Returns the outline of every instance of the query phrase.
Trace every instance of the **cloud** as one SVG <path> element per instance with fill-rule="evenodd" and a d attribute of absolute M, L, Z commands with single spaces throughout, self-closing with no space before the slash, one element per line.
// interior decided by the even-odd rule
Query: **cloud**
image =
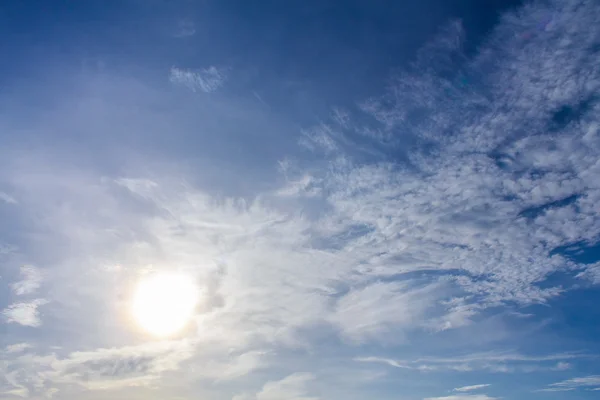
<path fill-rule="evenodd" d="M 376 162 L 364 163 L 347 143 L 361 128 L 351 134 L 325 122 L 305 131 L 301 143 L 330 159 L 330 169 L 321 176 L 311 171 L 332 211 L 319 228 L 336 238 L 338 250 L 360 257 L 359 273 L 374 279 L 431 270 L 447 276 L 466 293 L 461 304 L 445 301 L 447 314 L 436 321 L 432 328 L 442 330 L 469 324 L 473 317 L 491 307 L 545 303 L 569 290 L 569 286 L 541 285 L 551 274 L 592 270 L 595 266 L 578 263 L 559 249 L 577 242 L 592 247 L 600 236 L 600 217 L 594 204 L 600 199 L 600 187 L 593 177 L 599 172 L 600 137 L 597 123 L 600 107 L 594 99 L 600 77 L 595 65 L 599 54 L 588 51 L 595 45 L 595 33 L 572 30 L 571 20 L 591 22 L 600 12 L 598 6 L 576 0 L 528 7 L 515 14 L 508 13 L 479 55 L 469 59 L 460 48 L 465 34 L 459 22 L 452 22 L 440 37 L 422 50 L 414 65 L 393 77 L 385 95 L 373 97 L 363 104 L 362 111 L 377 121 L 369 129 L 390 133 L 379 143 L 400 152 L 408 139 L 429 143 L 427 149 L 416 146 L 405 153 L 409 161 L 407 166 L 382 157 Z M 562 15 L 525 43 L 516 33 L 536 24 L 538 13 L 560 9 Z M 555 47 L 562 49 L 559 57 L 544 50 Z M 448 72 L 451 68 L 463 70 L 460 74 Z M 471 81 L 462 84 L 461 74 Z M 543 63 L 543 75 L 536 74 Z M 334 112 L 333 123 L 341 118 Z"/>
<path fill-rule="evenodd" d="M 194 36 L 196 32 L 196 24 L 191 20 L 187 19 L 183 19 L 178 21 L 177 25 L 173 34 L 174 37 L 179 38 L 188 38 Z"/>
<path fill-rule="evenodd" d="M 16 343 L 18 344 L 9 345 L 5 347 L 4 352 L 10 354 L 19 353 L 24 351 L 33 347 L 31 344 L 27 343 Z"/>
<path fill-rule="evenodd" d="M 264 366 L 264 356 L 268 353 L 261 351 L 251 351 L 242 354 L 235 358 L 226 365 L 225 368 L 221 368 L 216 377 L 217 380 L 232 380 L 248 374 Z"/>
<path fill-rule="evenodd" d="M 572 391 L 576 389 L 574 388 L 560 388 L 556 387 L 558 388 L 548 388 L 537 390 L 535 391 L 538 392 L 561 392 Z"/>
<path fill-rule="evenodd" d="M 36 376 L 48 383 L 100 390 L 151 386 L 167 375 L 182 380 L 189 362 L 198 378 L 224 383 L 269 367 L 280 349 L 319 349 L 318 336 L 332 334 L 330 342 L 375 348 L 407 339 L 415 331 L 429 335 L 475 323 L 480 313 L 545 303 L 574 288 L 567 283 L 555 284 L 547 278 L 560 274 L 578 274 L 594 283 L 593 265 L 581 263 L 561 249 L 577 244 L 594 246 L 600 234 L 599 200 L 600 108 L 593 99 L 599 88 L 598 55 L 584 52 L 596 45 L 600 8 L 588 1 L 547 1 L 562 13 L 547 29 L 525 40 L 520 34 L 530 28 L 543 5 L 506 15 L 475 57 L 461 51 L 466 34 L 459 22 L 452 22 L 441 35 L 421 51 L 413 65 L 391 78 L 384 94 L 363 101 L 357 113 L 334 108 L 332 119 L 302 130 L 301 145 L 315 153 L 294 167 L 282 161 L 286 179 L 283 187 L 253 188 L 247 197 L 228 197 L 182 173 L 128 174 L 89 168 L 69 168 L 62 162 L 21 159 L 14 162 L 19 168 L 2 168 L 1 179 L 16 188 L 23 215 L 38 215 L 27 228 L 44 235 L 26 235 L 49 276 L 53 309 L 67 340 L 118 343 L 130 339 L 135 329 L 123 322 L 123 299 L 144 270 L 184 269 L 197 281 L 204 297 L 190 333 L 196 342 L 126 346 L 97 345 L 86 351 L 43 355 L 19 354 L 19 386 Z M 589 356 L 571 352 L 530 357 L 513 351 L 397 359 L 386 351 L 386 355 L 361 357 L 355 361 L 418 371 L 449 371 L 528 372 L 567 369 L 568 361 Z M 314 375 L 302 373 L 267 382 L 260 390 L 241 395 L 251 399 L 316 399 Z M 227 79 L 221 69 L 188 70 L 172 67 L 169 80 L 194 91 L 215 92 Z M 38 309 L 46 300 L 12 304 L 2 312 L 8 322 L 31 326 L 41 325 Z M 12 287 L 18 295 L 36 292 L 35 281 L 26 279 Z M 437 399 L 491 400 L 485 395 L 457 395 Z M 239 162 L 239 181 L 245 181 L 247 164 Z M 576 383 L 561 383 L 548 389 L 574 389 Z M 139 171 L 151 170 L 156 164 L 142 160 Z M 11 154 L 1 159 L 10 165 Z"/>
<path fill-rule="evenodd" d="M 455 391 L 460 392 L 464 392 L 476 390 L 490 386 L 490 384 L 479 384 L 475 385 L 465 386 L 453 389 Z"/>
<path fill-rule="evenodd" d="M 373 363 L 379 363 L 386 364 L 393 367 L 398 368 L 413 369 L 413 367 L 409 365 L 403 364 L 395 360 L 386 358 L 374 357 L 358 357 L 353 360 L 360 362 Z"/>
<path fill-rule="evenodd" d="M 68 358 L 58 360 L 52 364 L 52 370 L 46 375 L 56 382 L 72 382 L 77 383 L 91 390 L 99 390 L 112 389 L 118 387 L 145 386 L 155 380 L 163 373 L 178 369 L 180 363 L 192 356 L 193 343 L 186 341 L 176 342 L 149 343 L 142 345 L 108 349 L 100 349 L 93 351 L 71 353 Z"/>
<path fill-rule="evenodd" d="M 567 370 L 572 368 L 572 366 L 570 363 L 566 362 L 558 362 L 554 368 L 554 369 L 558 371 L 562 371 Z"/>
<path fill-rule="evenodd" d="M 32 347 L 21 344 L 13 346 L 9 357 L 0 358 L 0 360 L 9 370 L 16 371 L 9 385 L 10 390 L 25 390 L 29 393 L 48 395 L 48 390 L 59 391 L 75 386 L 90 391 L 111 391 L 132 388 L 136 389 L 153 388 L 169 376 L 175 375 L 180 381 L 206 379 L 218 383 L 236 379 L 264 366 L 264 359 L 266 352 L 256 350 L 244 352 L 224 352 L 221 348 L 210 345 L 199 340 L 179 339 L 180 340 L 150 341 L 136 345 L 108 348 L 100 348 L 88 351 L 73 351 L 61 356 L 55 353 L 24 352 Z"/>
<path fill-rule="evenodd" d="M 169 266 L 188 269 L 201 282 L 212 282 L 206 288 L 208 309 L 199 317 L 203 335 L 259 348 L 265 343 L 305 346 L 304 330 L 325 325 L 353 344 L 400 340 L 412 330 L 440 331 L 468 325 L 478 314 L 494 307 L 545 303 L 570 287 L 541 284 L 553 273 L 587 269 L 554 249 L 577 241 L 592 242 L 600 231 L 594 197 L 600 193 L 595 179 L 600 146 L 592 118 L 599 111 L 593 103 L 578 124 L 567 125 L 564 137 L 542 127 L 551 122 L 553 110 L 587 97 L 590 86 L 564 76 L 565 71 L 581 70 L 586 82 L 596 76 L 595 64 L 572 55 L 590 44 L 586 31 L 577 31 L 584 39 L 566 49 L 553 35 L 541 36 L 539 46 L 561 48 L 563 67 L 547 71 L 558 79 L 541 77 L 551 100 L 523 103 L 541 88 L 522 84 L 531 80 L 528 73 L 544 54 L 529 55 L 514 38 L 504 42 L 503 30 L 516 31 L 524 27 L 502 25 L 490 37 L 490 48 L 469 60 L 460 49 L 463 28 L 453 21 L 444 35 L 421 52 L 414 66 L 392 78 L 387 91 L 364 108 L 374 130 L 388 132 L 389 148 L 402 152 L 403 134 L 432 144 L 405 152 L 407 165 L 382 157 L 364 159 L 356 156 L 358 149 L 347 129 L 361 129 L 365 114 L 354 118 L 337 109 L 332 121 L 306 130 L 304 135 L 314 149 L 323 148 L 325 169 L 301 164 L 282 188 L 244 198 L 222 198 L 183 176 L 107 176 L 96 171 L 67 171 L 49 162 L 28 164 L 6 178 L 23 196 L 29 212 L 47 216 L 36 228 L 51 231 L 53 244 L 71 243 L 57 270 L 61 276 L 72 276 L 84 262 L 90 270 L 76 288 L 57 284 L 54 293 L 63 308 L 84 300 L 108 314 L 107 293 L 115 299 L 139 270 Z M 219 70 L 209 68 L 207 74 L 173 68 L 170 79 L 198 90 L 213 90 L 223 76 Z M 514 75 L 461 88 L 445 78 L 447 62 L 460 62 L 469 76 L 493 76 L 514 69 Z M 574 20 L 587 20 L 598 10 L 589 4 L 564 10 Z M 567 33 L 574 27 L 555 20 L 551 28 Z M 71 208 L 58 208 L 46 199 L 70 200 Z M 474 368 L 474 362 L 457 360 L 452 368 Z M 528 120 L 536 124 L 527 137 L 520 134 Z M 444 363 L 421 363 L 416 368 L 441 368 Z M 449 102 L 443 88 L 455 90 L 457 96 Z M 411 118 L 410 109 L 427 114 L 427 118 Z M 486 368 L 511 369 L 497 360 Z M 124 265 L 121 271 L 108 272 L 105 265 Z M 51 169 L 55 188 L 44 183 Z M 492 58 L 485 72 L 480 65 L 484 57 Z M 514 15 L 516 25 L 526 23 Z"/>
<path fill-rule="evenodd" d="M 419 323 L 419 319 L 427 309 L 432 307 L 432 300 L 436 297 L 432 294 L 441 287 L 435 284 L 422 287 L 413 288 L 407 283 L 394 282 L 392 283 L 374 283 L 359 289 L 354 289 L 345 294 L 337 303 L 334 313 L 331 317 L 331 321 L 340 328 L 345 336 L 357 342 L 368 341 L 375 339 L 385 341 L 387 336 L 392 333 L 397 340 L 398 328 L 412 327 Z"/>
<path fill-rule="evenodd" d="M 3 192 L 0 192 L 0 200 L 8 204 L 18 204 L 18 202 L 11 196 Z"/>
<path fill-rule="evenodd" d="M 61 357 L 54 353 L 44 354 L 35 354 L 21 353 L 18 357 L 1 360 L 13 373 L 9 386 L 11 390 L 19 390 L 26 394 L 39 394 L 44 395 L 53 394 L 65 387 L 75 385 L 93 391 L 113 390 L 117 389 L 147 387 L 152 385 L 163 375 L 179 369 L 180 364 L 192 357 L 195 344 L 191 340 L 151 342 L 139 345 L 114 348 L 102 348 L 91 351 L 70 352 L 66 357 Z"/>
<path fill-rule="evenodd" d="M 592 376 L 579 377 L 573 378 L 556 383 L 550 384 L 548 388 L 542 389 L 538 391 L 548 392 L 561 391 L 570 391 L 575 390 L 581 388 L 589 388 L 592 390 L 600 390 L 600 375 L 590 375 Z"/>
<path fill-rule="evenodd" d="M 183 69 L 176 67 L 172 67 L 170 71 L 169 80 L 173 83 L 179 85 L 184 86 L 193 91 L 201 90 L 206 93 L 210 93 L 215 91 L 223 85 L 226 79 L 226 70 L 211 66 L 205 69 L 195 70 Z"/>
<path fill-rule="evenodd" d="M 481 394 L 473 395 L 467 394 L 465 395 L 456 395 L 440 397 L 433 397 L 423 399 L 425 400 L 494 400 L 499 398 L 491 397 Z"/>
<path fill-rule="evenodd" d="M 48 301 L 44 299 L 38 299 L 28 302 L 15 303 L 10 305 L 2 311 L 2 313 L 8 323 L 16 323 L 24 326 L 35 327 L 41 326 L 42 322 L 39 313 L 39 307 L 48 303 Z"/>
<path fill-rule="evenodd" d="M 31 266 L 22 266 L 20 270 L 21 275 L 23 279 L 11 285 L 13 292 L 17 295 L 22 295 L 31 294 L 35 292 L 41 285 L 43 280 L 43 276 L 41 272 L 38 268 Z"/>
<path fill-rule="evenodd" d="M 0 394 L 11 396 L 15 396 L 25 398 L 29 396 L 30 392 L 26 386 L 20 384 L 16 381 L 18 378 L 18 371 L 7 372 L 4 371 L 3 381 L 5 381 L 0 383 Z"/>
<path fill-rule="evenodd" d="M 315 378 L 311 373 L 294 373 L 280 380 L 267 382 L 259 392 L 254 395 L 250 395 L 246 394 L 234 396 L 232 400 L 278 400 L 282 399 L 291 400 L 317 400 L 320 398 L 309 394 L 310 392 L 307 386 L 313 382 Z"/>
<path fill-rule="evenodd" d="M 287 185 L 276 191 L 277 195 L 285 197 L 294 196 L 305 196 L 312 197 L 316 196 L 320 194 L 320 190 L 313 180 L 313 178 L 309 175 L 304 175 L 296 180 L 288 181 Z"/>
<path fill-rule="evenodd" d="M 426 372 L 431 371 L 486 371 L 496 373 L 531 372 L 565 370 L 571 368 L 569 363 L 562 361 L 555 364 L 557 360 L 568 360 L 582 358 L 595 358 L 595 356 L 581 353 L 573 353 L 553 354 L 541 356 L 529 356 L 514 352 L 488 352 L 470 354 L 462 356 L 445 358 L 439 357 L 427 357 L 404 360 L 397 360 L 373 356 L 369 357 L 360 357 L 353 359 L 358 362 L 379 363 L 388 365 L 392 367 L 417 370 Z M 465 391 L 480 388 L 476 385 L 455 389 L 457 391 Z"/>

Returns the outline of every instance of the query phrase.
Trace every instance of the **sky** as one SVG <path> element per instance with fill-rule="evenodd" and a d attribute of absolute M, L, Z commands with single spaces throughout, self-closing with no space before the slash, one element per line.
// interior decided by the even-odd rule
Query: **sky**
<path fill-rule="evenodd" d="M 203 400 L 453 400 L 596 399 L 600 389 L 600 35 L 600 3 L 596 0 L 400 0 L 221 0 L 21 0 L 0 3 L 0 313 L 0 400 L 28 399 Z M 136 323 L 130 307 L 139 282 L 162 273 L 186 276 L 200 296 L 185 329 L 164 338 L 151 335 Z"/>

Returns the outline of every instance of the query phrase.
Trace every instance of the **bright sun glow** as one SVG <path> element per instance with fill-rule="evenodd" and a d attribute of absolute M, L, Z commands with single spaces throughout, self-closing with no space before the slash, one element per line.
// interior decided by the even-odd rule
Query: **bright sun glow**
<path fill-rule="evenodd" d="M 159 273 L 143 279 L 138 285 L 134 294 L 132 308 L 133 316 L 141 327 L 148 332 L 156 336 L 169 336 L 179 331 L 185 327 L 191 318 L 198 301 L 198 289 L 191 278 L 182 274 L 166 273 Z"/>

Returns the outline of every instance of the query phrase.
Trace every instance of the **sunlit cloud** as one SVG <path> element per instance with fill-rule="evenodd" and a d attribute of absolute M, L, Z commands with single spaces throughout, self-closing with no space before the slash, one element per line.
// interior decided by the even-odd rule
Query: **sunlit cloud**
<path fill-rule="evenodd" d="M 48 303 L 48 301 L 43 299 L 37 299 L 27 302 L 14 303 L 10 305 L 2 311 L 2 313 L 8 323 L 14 323 L 31 327 L 38 327 L 42 325 L 42 322 L 38 308 Z"/>
<path fill-rule="evenodd" d="M 10 111 L 0 116 L 0 130 L 15 136 L 0 151 L 0 211 L 3 221 L 0 249 L 2 323 L 7 332 L 0 351 L 0 394 L 30 398 L 156 397 L 250 400 L 412 397 L 429 400 L 492 400 L 509 397 L 506 381 L 521 372 L 542 392 L 579 391 L 584 394 L 600 388 L 594 365 L 598 355 L 593 338 L 568 339 L 554 332 L 572 309 L 589 316 L 594 310 L 563 301 L 569 296 L 598 289 L 600 264 L 594 257 L 600 235 L 600 128 L 598 26 L 600 6 L 589 0 L 555 0 L 506 9 L 480 41 L 472 39 L 468 21 L 449 20 L 384 81 L 359 94 L 328 104 L 338 93 L 320 81 L 291 90 L 288 80 L 311 75 L 296 58 L 271 60 L 265 72 L 256 38 L 245 25 L 225 18 L 232 12 L 218 8 L 206 22 L 198 12 L 179 22 L 173 34 L 173 14 L 153 20 L 157 54 L 135 60 L 160 59 L 150 72 L 131 71 L 109 55 L 102 73 L 76 72 L 72 81 L 60 75 L 44 90 L 17 85 L 5 102 Z M 267 53 L 287 46 L 295 54 L 319 54 L 320 70 L 340 54 L 324 52 L 314 37 L 295 45 L 279 19 L 260 26 L 282 33 L 264 44 Z M 116 47 L 114 54 L 128 53 L 149 43 L 119 36 L 130 47 Z M 225 47 L 229 34 L 249 49 Z M 349 71 L 372 70 L 348 63 Z M 142 32 L 142 19 L 130 23 Z"/>

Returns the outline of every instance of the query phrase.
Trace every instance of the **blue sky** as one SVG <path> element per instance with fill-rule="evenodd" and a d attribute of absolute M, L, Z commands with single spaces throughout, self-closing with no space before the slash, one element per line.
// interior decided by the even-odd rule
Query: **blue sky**
<path fill-rule="evenodd" d="M 57 399 L 398 400 L 593 399 L 600 391 L 600 180 L 600 3 L 594 0 L 499 1 L 451 0 L 391 1 L 226 1 L 4 1 L 0 6 L 0 239 L 0 399 Z M 168 338 L 154 338 L 134 323 L 130 310 L 137 283 L 150 273 L 183 272 L 197 287 L 201 298 L 186 329 Z"/>

